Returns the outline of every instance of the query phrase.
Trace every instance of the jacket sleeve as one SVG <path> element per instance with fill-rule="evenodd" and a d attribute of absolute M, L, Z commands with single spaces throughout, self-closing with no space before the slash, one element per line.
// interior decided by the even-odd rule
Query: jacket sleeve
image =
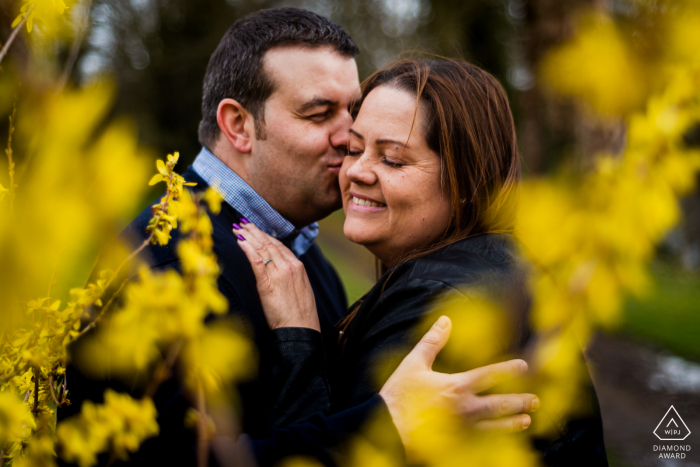
<path fill-rule="evenodd" d="M 270 354 L 270 368 L 265 382 L 268 386 L 270 393 L 271 412 L 269 418 L 268 431 L 308 419 L 317 412 L 327 412 L 331 406 L 331 393 L 324 369 L 325 363 L 325 355 L 321 333 L 313 329 L 297 327 L 286 327 L 273 330 Z"/>
<path fill-rule="evenodd" d="M 269 437 L 261 439 L 252 439 L 246 435 L 243 435 L 250 446 L 259 467 L 273 466 L 286 456 L 311 456 L 326 466 L 331 467 L 347 463 L 347 459 L 342 463 L 342 456 L 349 441 L 355 437 L 360 436 L 375 445 L 380 444 L 382 449 L 395 451 L 402 459 L 404 455 L 400 437 L 394 426 L 386 405 L 381 397 L 377 394 L 361 404 L 330 415 L 317 413 L 305 421 L 272 431 Z M 380 439 L 371 436 L 368 422 L 375 421 L 385 428 Z"/>

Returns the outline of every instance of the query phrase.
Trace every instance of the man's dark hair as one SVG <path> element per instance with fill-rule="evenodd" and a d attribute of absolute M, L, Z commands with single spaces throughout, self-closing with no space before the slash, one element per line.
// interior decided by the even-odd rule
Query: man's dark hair
<path fill-rule="evenodd" d="M 275 82 L 263 69 L 263 58 L 266 51 L 277 46 L 298 44 L 312 47 L 331 46 L 342 56 L 353 57 L 359 53 L 358 47 L 349 35 L 339 26 L 328 19 L 310 11 L 286 7 L 262 10 L 248 15 L 235 22 L 226 33 L 211 57 L 206 72 L 203 85 L 202 116 L 198 133 L 200 143 L 211 150 L 219 135 L 220 129 L 217 122 L 217 111 L 219 103 L 224 99 L 229 98 L 235 99 L 253 115 L 257 139 L 265 139 L 264 128 L 264 103 L 274 90 Z"/>

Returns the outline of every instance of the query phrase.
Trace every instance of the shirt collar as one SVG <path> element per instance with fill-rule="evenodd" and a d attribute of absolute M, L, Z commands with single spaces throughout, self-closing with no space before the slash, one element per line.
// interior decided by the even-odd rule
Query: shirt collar
<path fill-rule="evenodd" d="M 193 170 L 210 186 L 217 189 L 227 203 L 263 231 L 283 241 L 298 256 L 304 254 L 312 245 L 318 233 L 318 223 L 313 223 L 298 230 L 265 201 L 258 193 L 239 176 L 206 148 L 203 147 L 193 163 Z"/>

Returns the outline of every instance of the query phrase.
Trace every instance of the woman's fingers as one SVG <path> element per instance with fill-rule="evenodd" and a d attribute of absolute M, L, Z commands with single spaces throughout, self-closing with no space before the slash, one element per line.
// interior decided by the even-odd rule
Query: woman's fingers
<path fill-rule="evenodd" d="M 242 235 L 246 238 L 246 235 L 255 237 L 262 245 L 274 245 L 279 250 L 280 254 L 286 258 L 286 260 L 292 262 L 297 261 L 296 257 L 282 242 L 268 234 L 260 230 L 254 223 L 249 222 L 241 225 L 243 231 Z"/>
<path fill-rule="evenodd" d="M 244 226 L 245 231 L 256 229 L 259 233 L 259 236 L 263 236 L 271 243 L 277 247 L 280 252 L 287 260 L 292 262 L 298 260 L 298 259 L 291 250 L 284 245 L 281 241 L 274 237 L 264 232 L 259 230 L 252 222 Z"/>
<path fill-rule="evenodd" d="M 238 230 L 234 225 L 234 233 L 241 236 L 246 239 L 249 243 L 258 253 L 265 260 L 272 259 L 275 264 L 275 267 L 282 267 L 285 262 L 285 258 L 276 246 L 258 229 L 252 230 L 244 229 Z"/>
<path fill-rule="evenodd" d="M 249 241 L 238 239 L 238 243 L 251 264 L 257 283 L 261 285 L 269 285 L 269 277 L 263 260 L 258 251 L 253 247 Z"/>
<path fill-rule="evenodd" d="M 522 431 L 528 428 L 531 423 L 531 417 L 525 414 L 521 414 L 504 417 L 499 419 L 483 420 L 475 423 L 474 427 L 481 430 L 512 432 Z"/>

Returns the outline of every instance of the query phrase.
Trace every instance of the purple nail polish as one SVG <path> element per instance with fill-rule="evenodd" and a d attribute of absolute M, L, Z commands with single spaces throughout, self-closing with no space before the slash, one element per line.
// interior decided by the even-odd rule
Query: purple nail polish
<path fill-rule="evenodd" d="M 245 225 L 246 224 L 250 223 L 251 222 L 246 219 L 247 218 L 241 217 L 240 220 L 241 223 Z"/>
<path fill-rule="evenodd" d="M 242 229 L 240 225 L 236 223 L 233 223 L 233 228 L 237 230 L 241 230 Z"/>
<path fill-rule="evenodd" d="M 242 235 L 238 234 L 240 235 L 237 235 L 237 238 L 241 241 L 245 241 L 245 239 Z"/>

